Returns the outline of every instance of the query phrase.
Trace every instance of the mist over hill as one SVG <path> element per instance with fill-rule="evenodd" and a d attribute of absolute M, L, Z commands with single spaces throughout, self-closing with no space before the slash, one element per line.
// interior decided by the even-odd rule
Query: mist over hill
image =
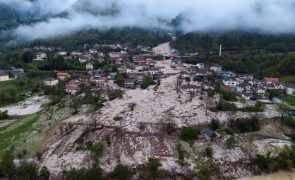
<path fill-rule="evenodd" d="M 53 0 L 49 1 L 45 0 L 0 0 L 0 10 L 3 9 L 0 13 L 0 29 L 11 30 L 8 32 L 11 39 L 25 41 L 53 38 L 68 35 L 77 32 L 90 29 L 105 30 L 113 28 L 133 27 L 147 29 L 161 29 L 171 31 L 177 30 L 185 33 L 192 32 L 223 32 L 238 31 L 255 32 L 267 34 L 293 34 L 295 31 L 295 2 L 292 0 L 278 1 L 280 0 L 210 0 L 206 1 L 198 0 L 185 0 L 181 1 L 159 0 L 140 1 L 136 0 Z"/>

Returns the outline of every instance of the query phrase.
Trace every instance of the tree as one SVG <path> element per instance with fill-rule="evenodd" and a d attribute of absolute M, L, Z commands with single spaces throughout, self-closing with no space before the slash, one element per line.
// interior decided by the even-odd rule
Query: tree
<path fill-rule="evenodd" d="M 245 98 L 241 98 L 240 101 L 241 102 L 243 106 L 242 108 L 244 111 L 246 103 L 246 99 Z"/>
<path fill-rule="evenodd" d="M 22 60 L 24 63 L 28 63 L 32 62 L 33 58 L 34 60 L 34 55 L 32 51 L 28 50 L 29 51 L 25 51 L 22 55 Z"/>
<path fill-rule="evenodd" d="M 14 162 L 13 164 L 14 157 L 11 151 L 9 150 L 7 150 L 3 153 L 2 158 L 0 166 L 1 164 L 1 170 L 4 176 L 9 177 L 13 175 L 14 169 Z"/>
<path fill-rule="evenodd" d="M 115 83 L 119 85 L 121 87 L 123 87 L 125 82 L 125 77 L 121 74 L 118 73 L 115 77 Z"/>
<path fill-rule="evenodd" d="M 45 166 L 41 168 L 39 178 L 41 180 L 49 180 L 50 176 L 50 173 L 47 167 L 45 167 Z"/>
<path fill-rule="evenodd" d="M 163 166 L 162 165 L 159 160 L 160 159 L 149 158 L 148 163 L 148 170 L 150 177 L 154 179 L 155 178 L 158 176 L 159 167 Z"/>
<path fill-rule="evenodd" d="M 182 127 L 180 133 L 180 138 L 184 141 L 191 143 L 197 139 L 198 137 L 199 134 L 200 136 L 200 130 L 198 128 L 190 126 L 186 127 Z"/>
<path fill-rule="evenodd" d="M 245 142 L 244 143 L 242 147 L 244 151 L 247 155 L 250 160 L 252 160 L 257 153 L 257 148 L 255 144 L 254 143 L 255 138 L 253 134 L 249 134 L 251 135 L 248 135 Z"/>
<path fill-rule="evenodd" d="M 116 179 L 121 180 L 130 180 L 132 177 L 132 172 L 128 167 L 121 164 L 119 164 L 115 167 L 114 172 L 114 177 L 115 175 Z"/>
<path fill-rule="evenodd" d="M 143 89 L 146 89 L 151 85 L 156 83 L 154 82 L 152 76 L 148 75 L 146 76 L 144 76 L 143 81 L 140 86 L 142 90 Z"/>
<path fill-rule="evenodd" d="M 225 144 L 227 148 L 231 149 L 235 147 L 237 143 L 237 141 L 234 135 L 230 136 L 225 142 Z"/>
<path fill-rule="evenodd" d="M 102 156 L 104 152 L 104 144 L 102 142 L 98 142 L 93 144 L 92 145 L 90 148 L 90 152 L 91 150 L 92 155 L 95 160 L 96 164 L 99 160 L 101 156 L 102 158 Z"/>
<path fill-rule="evenodd" d="M 210 147 L 206 147 L 205 150 L 205 154 L 210 158 L 212 158 L 213 154 L 214 153 L 212 148 Z"/>
<path fill-rule="evenodd" d="M 213 128 L 211 129 L 216 130 L 220 128 L 220 123 L 218 119 L 212 119 L 210 123 L 210 128 Z"/>
<path fill-rule="evenodd" d="M 25 162 L 23 163 L 17 168 L 16 173 L 17 179 L 24 180 L 37 180 L 38 178 L 38 168 L 37 164 L 33 163 L 29 163 Z"/>

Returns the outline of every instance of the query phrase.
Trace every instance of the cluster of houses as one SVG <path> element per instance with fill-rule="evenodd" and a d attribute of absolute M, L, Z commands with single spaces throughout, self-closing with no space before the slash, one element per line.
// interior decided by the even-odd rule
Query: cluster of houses
<path fill-rule="evenodd" d="M 0 82 L 3 81 L 8 81 L 10 80 L 19 78 L 25 76 L 25 72 L 24 69 L 18 68 L 13 68 L 10 70 L 6 70 L 0 69 Z"/>
<path fill-rule="evenodd" d="M 289 84 L 285 85 L 281 82 L 279 78 L 266 77 L 262 80 L 254 79 L 254 76 L 250 74 L 238 74 L 234 72 L 230 71 L 226 71 L 222 70 L 222 66 L 217 64 L 213 64 L 210 68 L 206 68 L 204 63 L 198 63 L 198 64 L 190 68 L 186 71 L 182 73 L 182 77 L 204 77 L 213 76 L 217 77 L 221 79 L 225 90 L 233 92 L 237 94 L 241 97 L 247 100 L 259 98 L 268 98 L 267 90 L 277 90 L 282 92 L 286 91 L 285 92 L 289 95 L 295 96 L 295 84 Z M 194 92 L 199 92 L 200 88 L 206 86 L 206 84 L 189 83 L 182 86 L 185 91 Z"/>

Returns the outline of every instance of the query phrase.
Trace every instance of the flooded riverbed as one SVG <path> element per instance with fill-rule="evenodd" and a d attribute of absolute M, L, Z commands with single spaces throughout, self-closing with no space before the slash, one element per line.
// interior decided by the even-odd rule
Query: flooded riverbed
<path fill-rule="evenodd" d="M 256 176 L 254 177 L 242 178 L 238 180 L 295 180 L 295 171 L 291 172 L 280 172 L 267 175 Z"/>

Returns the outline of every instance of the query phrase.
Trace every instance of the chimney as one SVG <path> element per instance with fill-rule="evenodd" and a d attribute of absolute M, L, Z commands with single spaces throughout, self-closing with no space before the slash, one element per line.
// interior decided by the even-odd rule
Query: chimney
<path fill-rule="evenodd" d="M 222 56 L 222 44 L 220 44 L 219 55 L 220 56 Z"/>

